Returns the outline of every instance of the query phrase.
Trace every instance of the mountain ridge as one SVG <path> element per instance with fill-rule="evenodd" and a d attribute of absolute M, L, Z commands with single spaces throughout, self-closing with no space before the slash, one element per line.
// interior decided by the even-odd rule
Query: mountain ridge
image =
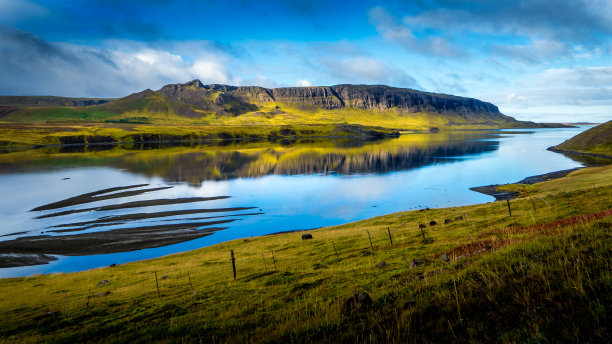
<path fill-rule="evenodd" d="M 426 129 L 431 127 L 450 128 L 508 128 L 550 126 L 517 120 L 500 112 L 496 105 L 478 99 L 381 85 L 347 84 L 324 86 L 266 88 L 259 86 L 235 86 L 220 84 L 205 84 L 197 79 L 184 83 L 168 84 L 155 91 L 148 89 L 120 98 L 93 101 L 89 103 L 81 97 L 71 103 L 68 97 L 62 101 L 73 106 L 58 110 L 58 101 L 48 105 L 56 110 L 44 110 L 44 96 L 37 99 L 22 98 L 19 108 L 19 99 L 11 96 L 12 104 L 3 104 L 0 96 L 0 111 L 3 105 L 12 105 L 0 113 L 1 119 L 11 121 L 85 121 L 133 123 L 158 123 L 187 122 L 195 124 L 226 125 L 321 123 L 345 123 L 406 129 Z"/>

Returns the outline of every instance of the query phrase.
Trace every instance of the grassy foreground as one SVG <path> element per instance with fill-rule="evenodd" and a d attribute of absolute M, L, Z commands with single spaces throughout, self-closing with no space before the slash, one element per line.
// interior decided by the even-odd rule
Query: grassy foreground
<path fill-rule="evenodd" d="M 0 342 L 313 342 L 406 342 L 423 343 L 446 342 L 522 342 L 543 343 L 576 342 L 607 343 L 612 337 L 612 166 L 578 170 L 564 178 L 531 185 L 523 191 L 524 198 L 510 201 L 511 217 L 505 201 L 470 206 L 395 213 L 339 226 L 309 231 L 313 240 L 301 240 L 302 233 L 289 233 L 237 240 L 189 252 L 151 260 L 69 274 L 56 274 L 0 280 Z M 347 303 L 349 298 L 359 292 L 367 293 L 373 302 Z M 232 277 L 230 249 L 236 256 L 237 280 Z M 422 233 L 420 223 L 428 224 Z"/>

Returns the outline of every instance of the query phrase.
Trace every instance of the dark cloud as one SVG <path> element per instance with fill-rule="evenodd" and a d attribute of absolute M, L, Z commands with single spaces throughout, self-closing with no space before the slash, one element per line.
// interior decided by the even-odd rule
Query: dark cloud
<path fill-rule="evenodd" d="M 405 17 L 404 21 L 416 26 L 443 29 L 466 30 L 479 32 L 496 33 L 504 32 L 525 35 L 543 35 L 560 39 L 581 42 L 600 42 L 602 34 L 606 36 L 612 34 L 612 18 L 610 14 L 612 4 L 606 0 L 526 0 L 504 1 L 463 1 L 435 0 L 422 3 L 420 12 Z"/>
<path fill-rule="evenodd" d="M 493 53 L 511 58 L 517 58 L 527 62 L 539 62 L 555 57 L 568 56 L 576 46 L 588 49 L 610 49 L 612 38 L 612 2 L 605 0 L 535 0 L 493 1 L 475 0 L 469 1 L 429 0 L 415 2 L 411 10 L 398 14 L 403 17 L 398 21 L 385 10 L 381 8 L 374 8 L 370 13 L 371 20 L 383 37 L 397 42 L 411 51 L 451 56 L 453 50 L 457 50 L 458 43 L 452 44 L 455 39 L 468 48 L 473 44 L 488 44 Z M 499 40 L 503 36 L 523 42 L 519 44 L 513 43 L 499 44 L 507 39 Z"/>

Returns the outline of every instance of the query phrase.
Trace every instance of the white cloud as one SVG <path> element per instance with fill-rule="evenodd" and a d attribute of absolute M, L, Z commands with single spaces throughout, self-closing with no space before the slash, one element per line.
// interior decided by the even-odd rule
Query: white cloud
<path fill-rule="evenodd" d="M 319 58 L 319 63 L 323 70 L 336 78 L 339 82 L 348 83 L 369 83 L 384 84 L 399 87 L 408 87 L 419 88 L 418 82 L 404 71 L 395 67 L 388 63 L 384 63 L 374 58 L 368 57 L 348 57 L 340 59 L 326 56 Z"/>
<path fill-rule="evenodd" d="M 428 37 L 416 37 L 410 27 L 410 17 L 404 18 L 403 23 L 399 23 L 394 17 L 381 7 L 376 7 L 368 12 L 370 22 L 375 26 L 377 31 L 386 39 L 397 43 L 409 51 L 415 53 L 428 55 L 445 56 L 462 57 L 466 55 L 465 51 L 452 44 L 446 39 L 438 36 Z"/>
<path fill-rule="evenodd" d="M 602 66 L 598 67 L 550 68 L 524 77 L 508 87 L 509 91 L 492 95 L 485 98 L 499 106 L 501 111 L 509 115 L 516 116 L 520 119 L 526 119 L 542 121 L 579 121 L 584 120 L 603 121 L 612 118 L 612 70 L 612 66 Z"/>
<path fill-rule="evenodd" d="M 119 97 L 148 88 L 157 89 L 168 83 L 184 82 L 196 78 L 200 79 L 205 83 L 216 83 L 239 84 L 241 79 L 232 77 L 226 66 L 229 59 L 225 54 L 200 42 L 196 54 L 190 58 L 162 48 L 155 48 L 143 43 L 127 41 L 115 41 L 110 43 L 107 48 L 92 47 L 73 44 L 46 42 L 26 32 L 5 28 L 0 31 L 0 58 L 0 94 L 77 96 L 94 97 Z"/>
<path fill-rule="evenodd" d="M 306 79 L 296 80 L 295 86 L 302 87 L 307 87 L 312 86 L 311 82 L 308 80 Z"/>

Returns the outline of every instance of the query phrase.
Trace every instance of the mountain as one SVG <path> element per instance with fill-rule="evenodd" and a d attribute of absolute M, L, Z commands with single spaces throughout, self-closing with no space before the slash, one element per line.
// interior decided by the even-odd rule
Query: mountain
<path fill-rule="evenodd" d="M 550 150 L 559 152 L 574 153 L 608 157 L 612 159 L 612 120 L 591 128 L 575 136 L 556 146 L 549 148 Z"/>
<path fill-rule="evenodd" d="M 427 129 L 432 127 L 463 128 L 509 128 L 547 126 L 542 124 L 518 121 L 501 113 L 496 105 L 475 99 L 380 85 L 337 85 L 333 86 L 269 88 L 254 86 L 232 86 L 216 84 L 204 85 L 198 79 L 182 84 L 169 84 L 156 91 L 148 89 L 122 98 L 112 100 L 102 99 L 63 101 L 51 97 L 46 104 L 42 96 L 30 101 L 24 97 L 17 102 L 10 102 L 8 97 L 0 98 L 0 105 L 13 105 L 0 111 L 0 118 L 6 121 L 78 121 L 140 123 L 221 124 L 232 125 L 257 124 L 346 123 L 404 129 Z M 69 107 L 58 111 L 57 104 Z"/>

